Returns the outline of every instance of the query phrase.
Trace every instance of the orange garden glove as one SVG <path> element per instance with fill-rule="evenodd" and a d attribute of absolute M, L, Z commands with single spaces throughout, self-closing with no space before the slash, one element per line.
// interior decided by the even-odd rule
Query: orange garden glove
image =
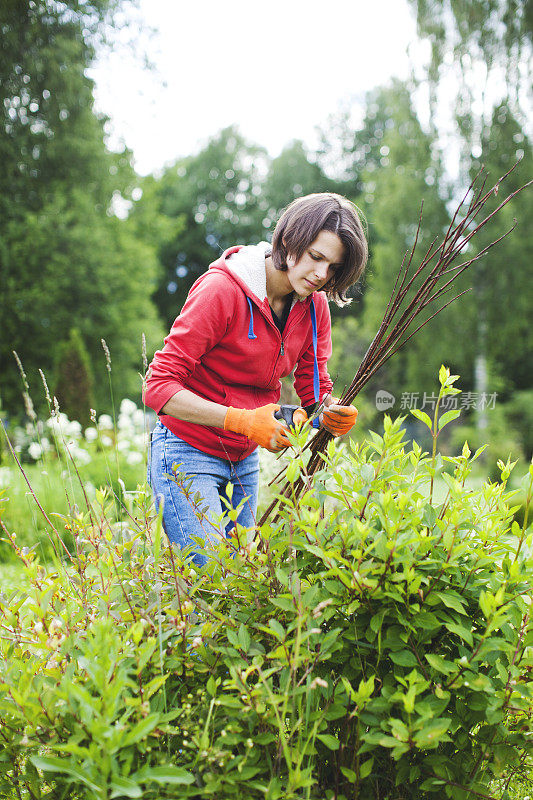
<path fill-rule="evenodd" d="M 224 421 L 224 430 L 226 430 L 245 435 L 259 445 L 273 452 L 277 452 L 290 444 L 286 434 L 288 428 L 285 423 L 274 418 L 274 412 L 280 409 L 280 405 L 273 403 L 251 410 L 228 407 Z"/>
<path fill-rule="evenodd" d="M 354 425 L 358 415 L 358 411 L 353 405 L 347 406 L 339 405 L 335 398 L 331 398 L 331 403 L 325 406 L 320 418 L 323 427 L 335 436 L 343 435 L 349 432 Z"/>

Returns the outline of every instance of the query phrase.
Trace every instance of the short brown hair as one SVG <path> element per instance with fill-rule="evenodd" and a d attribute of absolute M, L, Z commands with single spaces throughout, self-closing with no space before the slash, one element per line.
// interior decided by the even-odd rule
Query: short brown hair
<path fill-rule="evenodd" d="M 272 261 L 277 270 L 287 271 L 287 255 L 293 255 L 298 261 L 322 230 L 331 231 L 337 235 L 343 243 L 345 252 L 343 264 L 324 287 L 327 297 L 340 306 L 350 303 L 352 299 L 346 296 L 346 292 L 361 276 L 365 268 L 368 256 L 368 248 L 365 233 L 357 207 L 345 197 L 335 193 L 314 193 L 296 199 L 289 204 L 282 214 L 275 228 L 272 241 Z"/>

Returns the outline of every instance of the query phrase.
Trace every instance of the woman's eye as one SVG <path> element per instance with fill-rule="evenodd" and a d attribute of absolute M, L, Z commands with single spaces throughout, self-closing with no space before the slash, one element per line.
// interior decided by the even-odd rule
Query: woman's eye
<path fill-rule="evenodd" d="M 311 258 L 316 261 L 320 261 L 321 260 L 319 256 L 317 256 L 312 253 L 310 253 Z"/>

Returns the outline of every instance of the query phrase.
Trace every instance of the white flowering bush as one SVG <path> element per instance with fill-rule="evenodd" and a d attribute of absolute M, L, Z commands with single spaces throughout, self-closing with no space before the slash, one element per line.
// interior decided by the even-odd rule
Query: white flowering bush
<path fill-rule="evenodd" d="M 58 411 L 44 421 L 38 420 L 23 427 L 17 427 L 12 431 L 11 437 L 16 454 L 23 462 L 30 463 L 66 456 L 74 461 L 77 466 L 89 464 L 97 452 L 116 449 L 123 455 L 126 463 L 130 465 L 141 464 L 144 460 L 147 442 L 145 414 L 132 400 L 123 399 L 120 406 L 116 427 L 112 417 L 108 414 L 101 414 L 97 419 L 95 412 L 93 418 L 94 424 L 84 430 L 78 421 L 69 419 L 64 412 Z"/>
<path fill-rule="evenodd" d="M 26 547 L 38 546 L 43 558 L 47 560 L 51 551 L 51 524 L 57 529 L 68 547 L 72 545 L 72 518 L 90 514 L 102 487 L 114 503 L 114 519 L 117 523 L 128 515 L 134 494 L 145 479 L 148 423 L 144 411 L 125 398 L 121 403 L 115 422 L 109 414 L 97 415 L 92 411 L 92 425 L 83 429 L 78 421 L 69 419 L 65 413 L 58 411 L 46 420 L 34 419 L 26 425 L 7 431 L 22 472 L 14 461 L 0 468 L 0 483 L 2 520 L 16 536 L 19 544 Z M 0 561 L 12 558 L 12 552 L 0 535 Z"/>

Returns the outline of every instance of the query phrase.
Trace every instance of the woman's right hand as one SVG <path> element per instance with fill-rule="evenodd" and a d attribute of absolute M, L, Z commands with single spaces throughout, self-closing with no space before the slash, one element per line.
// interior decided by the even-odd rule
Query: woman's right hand
<path fill-rule="evenodd" d="M 321 426 L 330 432 L 333 436 L 340 436 L 349 432 L 354 425 L 358 415 L 358 411 L 353 405 L 345 406 L 339 404 L 338 399 L 331 396 L 331 394 L 328 394 L 323 397 L 324 409 L 320 416 L 320 420 Z"/>
<path fill-rule="evenodd" d="M 274 414 L 281 406 L 272 403 L 252 410 L 229 407 L 224 420 L 224 429 L 244 435 L 271 452 L 278 452 L 290 444 L 287 434 L 288 426 L 282 421 L 275 419 Z"/>

